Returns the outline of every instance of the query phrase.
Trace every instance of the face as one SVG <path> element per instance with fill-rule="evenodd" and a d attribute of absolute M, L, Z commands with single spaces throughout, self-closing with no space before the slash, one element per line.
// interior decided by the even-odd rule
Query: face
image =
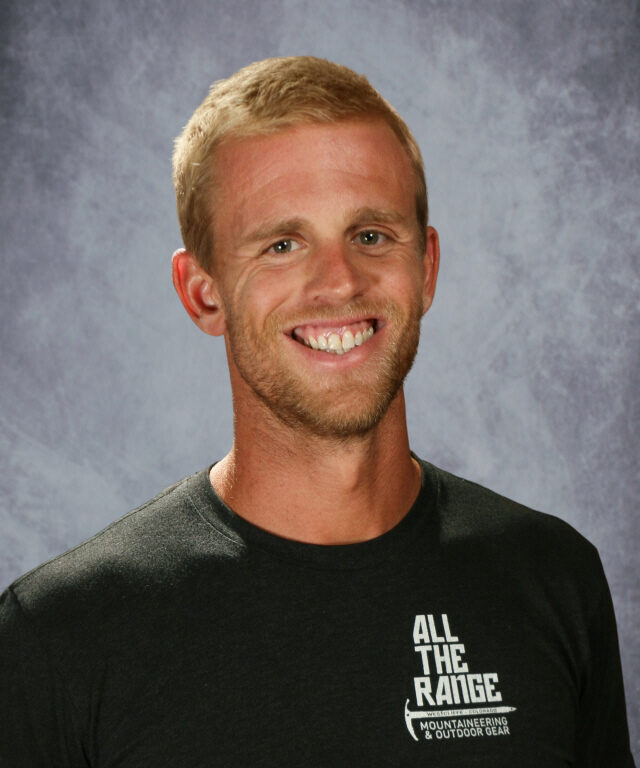
<path fill-rule="evenodd" d="M 220 147 L 216 153 L 217 177 L 222 180 L 214 196 L 214 230 L 215 252 L 212 276 L 224 324 L 235 406 L 265 407 L 284 424 L 318 435 L 342 438 L 368 431 L 383 417 L 411 366 L 418 346 L 421 317 L 431 302 L 437 269 L 437 234 L 430 230 L 426 252 L 420 252 L 420 232 L 415 216 L 414 179 L 410 161 L 390 128 L 381 122 L 349 122 L 340 124 L 299 126 L 275 134 L 236 140 Z"/>

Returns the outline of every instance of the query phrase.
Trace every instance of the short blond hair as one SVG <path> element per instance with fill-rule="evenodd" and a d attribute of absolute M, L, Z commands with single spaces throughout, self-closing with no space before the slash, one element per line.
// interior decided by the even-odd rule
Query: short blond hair
<path fill-rule="evenodd" d="M 184 244 L 206 270 L 210 268 L 213 254 L 213 194 L 216 177 L 214 151 L 225 139 L 246 137 L 270 133 L 300 124 L 327 123 L 351 120 L 381 119 L 393 130 L 410 159 L 416 178 L 416 214 L 423 247 L 428 217 L 427 191 L 422 157 L 418 146 L 406 124 L 393 108 L 371 85 L 366 78 L 345 67 L 326 60 L 307 56 L 266 59 L 246 66 L 227 79 L 218 81 L 212 85 L 206 98 L 196 110 L 175 142 L 173 158 L 173 176 L 179 221 Z"/>

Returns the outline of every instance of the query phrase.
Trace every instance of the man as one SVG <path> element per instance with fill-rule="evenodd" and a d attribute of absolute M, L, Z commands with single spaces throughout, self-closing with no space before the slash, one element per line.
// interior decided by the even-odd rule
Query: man
<path fill-rule="evenodd" d="M 327 61 L 299 57 L 262 61 L 215 85 L 175 143 L 174 175 L 184 247 L 173 255 L 173 283 L 189 315 L 205 333 L 224 337 L 233 392 L 234 442 L 230 452 L 213 466 L 178 483 L 76 549 L 21 578 L 4 594 L 2 613 L 2 765 L 21 766 L 536 766 L 631 766 L 614 612 L 595 548 L 559 519 L 537 513 L 420 461 L 409 449 L 402 384 L 417 351 L 421 319 L 433 300 L 439 259 L 438 235 L 427 223 L 426 189 L 420 151 L 403 121 L 362 77 Z"/>

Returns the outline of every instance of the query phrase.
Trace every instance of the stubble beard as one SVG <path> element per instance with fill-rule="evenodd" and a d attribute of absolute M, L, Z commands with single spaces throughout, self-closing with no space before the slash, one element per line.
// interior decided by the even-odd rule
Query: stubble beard
<path fill-rule="evenodd" d="M 386 330 L 390 335 L 383 348 L 362 365 L 346 371 L 328 373 L 319 380 L 294 369 L 281 351 L 277 337 L 282 334 L 282 329 L 292 325 L 283 318 L 270 318 L 260 337 L 247 322 L 231 317 L 228 325 L 230 351 L 241 378 L 276 418 L 289 427 L 319 438 L 330 438 L 341 441 L 366 434 L 378 424 L 395 398 L 412 366 L 418 348 L 422 310 L 416 301 L 406 315 L 395 303 L 387 302 L 382 307 L 351 307 L 340 316 L 383 316 L 387 322 Z"/>

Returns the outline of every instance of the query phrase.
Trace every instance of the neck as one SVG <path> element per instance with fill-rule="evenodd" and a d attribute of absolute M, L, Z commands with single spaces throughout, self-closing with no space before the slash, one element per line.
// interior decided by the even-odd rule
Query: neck
<path fill-rule="evenodd" d="M 401 389 L 380 422 L 365 435 L 340 440 L 308 434 L 283 424 L 262 407 L 252 408 L 250 413 L 236 412 L 234 445 L 230 453 L 211 469 L 211 482 L 218 494 L 236 513 L 256 525 L 279 536 L 305 542 L 321 544 L 347 544 L 371 539 L 388 531 L 408 512 L 420 489 L 420 468 L 410 454 L 406 423 L 404 395 Z"/>

